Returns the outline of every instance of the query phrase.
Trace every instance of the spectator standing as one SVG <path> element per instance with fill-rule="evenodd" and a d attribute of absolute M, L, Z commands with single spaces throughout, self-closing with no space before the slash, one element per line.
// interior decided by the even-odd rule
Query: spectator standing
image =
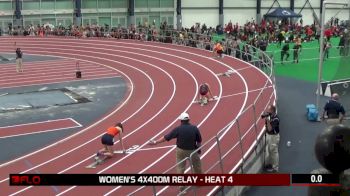
<path fill-rule="evenodd" d="M 330 41 L 326 40 L 325 39 L 323 50 L 324 51 L 323 58 L 324 62 L 327 56 L 327 60 L 329 57 L 329 51 L 331 47 L 331 45 Z"/>
<path fill-rule="evenodd" d="M 292 42 L 294 39 L 294 34 L 292 32 L 289 37 L 289 41 Z"/>
<path fill-rule="evenodd" d="M 286 58 L 287 62 L 290 55 L 289 52 L 289 45 L 287 42 L 283 47 L 281 51 L 281 63 L 283 64 L 285 54 L 287 57 Z"/>
<path fill-rule="evenodd" d="M 282 43 L 285 39 L 284 34 L 281 30 L 281 32 L 279 32 L 278 37 L 278 46 L 281 47 L 282 45 Z"/>
<path fill-rule="evenodd" d="M 252 57 L 251 56 L 250 48 L 248 44 L 245 44 L 243 47 L 242 60 L 247 62 L 251 62 Z"/>
<path fill-rule="evenodd" d="M 324 34 L 328 42 L 329 40 L 330 42 L 331 35 L 332 37 L 332 32 L 330 28 L 329 28 L 325 30 Z"/>
<path fill-rule="evenodd" d="M 16 51 L 16 69 L 17 73 L 22 72 L 23 72 L 22 59 L 23 54 L 20 48 L 17 48 Z"/>
<path fill-rule="evenodd" d="M 295 41 L 295 42 L 299 49 L 299 54 L 301 52 L 302 48 L 302 42 L 301 35 L 298 35 Z"/>
<path fill-rule="evenodd" d="M 329 101 L 325 104 L 323 113 L 321 117 L 322 121 L 323 120 L 326 119 L 326 124 L 331 125 L 341 124 L 345 115 L 345 110 L 341 103 L 339 101 L 339 95 L 336 93 L 334 93 Z M 327 116 L 327 120 L 326 118 L 326 114 Z"/>
<path fill-rule="evenodd" d="M 293 48 L 293 61 L 294 63 L 298 63 L 299 61 L 300 46 L 296 44 L 295 44 Z"/>
<path fill-rule="evenodd" d="M 268 41 L 263 38 L 261 40 L 260 38 L 259 45 L 260 50 L 264 51 L 265 53 L 268 45 Z"/>
<path fill-rule="evenodd" d="M 262 117 L 265 119 L 266 131 L 267 149 L 266 149 L 268 153 L 266 157 L 266 161 L 265 167 L 266 165 L 266 171 L 271 172 L 278 172 L 279 168 L 279 155 L 278 151 L 280 138 L 279 132 L 280 132 L 279 126 L 280 122 L 280 120 L 276 113 L 276 107 L 272 105 L 270 105 L 265 113 Z"/>
<path fill-rule="evenodd" d="M 343 34 L 341 35 L 340 36 L 340 40 L 338 45 L 339 49 L 339 52 L 340 56 L 345 56 L 345 47 L 344 49 L 345 45 L 345 38 Z"/>
<path fill-rule="evenodd" d="M 177 173 L 182 175 L 185 171 L 186 165 L 186 161 L 180 162 L 183 160 L 190 157 L 190 156 L 195 150 L 201 146 L 202 138 L 199 130 L 196 126 L 189 123 L 190 119 L 188 113 L 183 113 L 177 118 L 181 121 L 181 125 L 175 128 L 169 133 L 165 135 L 157 140 L 151 140 L 149 144 L 154 145 L 177 138 L 176 145 L 177 146 L 176 151 Z M 192 161 L 194 172 L 198 174 L 202 173 L 201 164 L 199 155 L 201 152 L 200 150 L 192 156 Z M 184 187 L 180 187 L 180 191 L 183 191 Z"/>

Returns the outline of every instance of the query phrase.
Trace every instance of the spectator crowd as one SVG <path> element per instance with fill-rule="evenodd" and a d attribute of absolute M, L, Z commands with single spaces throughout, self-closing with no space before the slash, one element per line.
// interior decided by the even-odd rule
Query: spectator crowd
<path fill-rule="evenodd" d="M 127 28 L 120 26 L 111 28 L 107 25 L 89 24 L 81 26 L 76 26 L 72 25 L 65 27 L 61 25 L 55 26 L 48 24 L 34 26 L 30 25 L 24 28 L 16 27 L 11 27 L 8 32 L 12 35 L 37 36 L 45 37 L 46 36 L 71 36 L 79 38 L 99 37 L 122 39 L 135 39 L 143 41 L 154 41 L 179 44 L 193 47 L 197 47 L 209 50 L 213 50 L 218 41 L 223 47 L 224 54 L 237 57 L 249 62 L 252 61 L 252 54 L 255 53 L 257 48 L 265 52 L 269 44 L 276 43 L 281 49 L 281 62 L 284 62 L 284 56 L 289 57 L 290 44 L 295 44 L 291 48 L 293 56 L 293 63 L 299 63 L 299 54 L 302 48 L 302 43 L 317 40 L 319 41 L 321 28 L 315 21 L 313 24 L 304 26 L 302 20 L 293 22 L 286 20 L 279 20 L 268 21 L 263 19 L 259 25 L 253 19 L 240 26 L 238 23 L 233 24 L 231 21 L 223 26 L 209 27 L 205 24 L 196 23 L 192 27 L 174 31 L 173 27 L 165 22 L 161 23 L 160 28 L 157 28 L 155 24 L 141 23 L 137 25 L 131 25 Z M 340 50 L 340 55 L 344 56 L 349 55 L 349 48 L 350 36 L 345 25 L 336 18 L 332 18 L 326 25 L 325 34 L 325 40 L 323 48 L 325 53 L 324 57 L 328 57 L 329 48 L 333 46 L 330 43 L 331 37 L 341 37 L 338 46 Z"/>

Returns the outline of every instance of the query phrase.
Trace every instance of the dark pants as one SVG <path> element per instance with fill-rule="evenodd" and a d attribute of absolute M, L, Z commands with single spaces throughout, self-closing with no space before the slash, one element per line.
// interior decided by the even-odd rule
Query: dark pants
<path fill-rule="evenodd" d="M 293 53 L 293 57 L 294 63 L 298 63 L 299 61 L 299 49 L 295 49 Z"/>
<path fill-rule="evenodd" d="M 101 143 L 104 145 L 111 146 L 115 145 L 114 144 L 113 136 L 106 133 L 106 134 L 103 135 L 101 139 Z"/>
<path fill-rule="evenodd" d="M 284 58 L 285 54 L 287 56 L 286 59 L 287 61 L 290 55 L 287 51 L 281 51 L 281 62 L 283 63 Z"/>
<path fill-rule="evenodd" d="M 180 162 L 186 158 L 190 157 L 191 153 L 195 150 L 185 150 L 177 147 L 176 150 L 176 155 L 177 169 L 177 173 L 180 174 L 184 174 L 186 167 L 186 161 Z M 202 173 L 201 162 L 200 157 L 198 153 L 195 153 L 191 158 L 193 169 L 195 174 L 200 174 Z"/>

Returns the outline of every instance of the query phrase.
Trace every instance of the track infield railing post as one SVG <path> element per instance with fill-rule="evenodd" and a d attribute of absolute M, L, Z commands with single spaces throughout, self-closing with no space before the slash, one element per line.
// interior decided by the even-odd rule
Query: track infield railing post
<path fill-rule="evenodd" d="M 242 137 L 240 129 L 239 120 L 238 118 L 240 117 L 237 117 L 236 126 L 237 126 L 237 130 L 239 135 L 239 139 L 240 143 L 239 143 L 241 151 L 242 167 L 242 173 L 244 173 L 243 166 L 245 162 L 244 157 L 243 146 L 242 141 Z"/>
<path fill-rule="evenodd" d="M 256 108 L 254 103 L 252 106 L 253 110 L 254 122 L 254 128 L 256 136 L 255 139 L 257 145 L 258 143 L 258 132 L 257 125 L 257 121 Z M 257 147 L 256 145 L 255 149 L 256 155 L 257 153 Z"/>

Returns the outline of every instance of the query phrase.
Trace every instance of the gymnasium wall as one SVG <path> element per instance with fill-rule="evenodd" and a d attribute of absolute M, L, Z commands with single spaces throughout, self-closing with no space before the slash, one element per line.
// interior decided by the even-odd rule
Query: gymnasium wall
<path fill-rule="evenodd" d="M 60 24 L 67 26 L 73 23 L 74 0 L 22 0 L 22 12 L 24 25 L 33 25 L 49 23 L 56 25 Z M 82 0 L 82 24 L 98 24 L 102 25 L 106 24 L 113 27 L 118 26 L 127 26 L 127 20 L 128 0 Z M 135 24 L 155 23 L 158 26 L 161 22 L 165 21 L 169 24 L 176 24 L 176 0 L 135 0 Z M 219 14 L 218 8 L 219 0 L 182 0 L 182 23 L 184 27 L 190 27 L 196 23 L 206 23 L 207 26 L 216 26 L 219 22 Z M 228 23 L 230 20 L 235 23 L 243 24 L 250 20 L 256 20 L 256 0 L 224 0 L 224 23 Z M 8 23 L 11 23 L 13 19 L 13 11 L 15 7 L 15 0 L 0 0 L 0 25 L 3 29 L 7 28 Z M 326 21 L 335 15 L 342 20 L 350 19 L 350 8 L 341 10 L 339 6 L 335 7 L 329 6 L 326 10 Z M 309 24 L 313 23 L 313 14 L 309 4 L 304 9 L 301 13 L 303 16 L 304 24 Z M 268 9 L 271 7 L 274 0 L 262 0 L 262 15 L 267 13 Z M 320 0 L 309 0 L 315 12 L 318 17 L 319 15 Z M 307 0 L 295 0 L 295 11 L 298 13 Z M 277 0 L 282 7 L 289 7 L 290 0 Z M 350 0 L 337 0 L 337 2 L 346 2 Z M 276 2 L 274 8 L 279 7 Z"/>
<path fill-rule="evenodd" d="M 192 26 L 195 22 L 205 23 L 209 26 L 216 26 L 219 21 L 219 17 L 218 8 L 219 0 L 202 0 L 198 1 L 188 0 L 182 0 L 182 19 L 183 26 L 188 27 Z M 256 0 L 246 0 L 242 1 L 234 0 L 224 0 L 224 23 L 228 23 L 230 20 L 234 23 L 238 22 L 240 24 L 246 23 L 249 20 L 256 20 Z M 336 15 L 340 20 L 346 20 L 350 19 L 350 8 L 341 10 L 341 6 L 327 6 L 326 13 L 326 20 L 329 20 L 331 17 Z M 306 4 L 305 8 L 303 9 L 301 13 L 303 16 L 304 24 L 309 24 L 313 23 L 313 17 L 312 10 L 309 4 Z M 262 0 L 261 5 L 262 6 L 261 13 L 262 15 L 266 14 L 269 9 L 273 4 L 274 0 Z M 316 14 L 319 18 L 320 6 L 320 0 L 310 0 L 311 6 L 313 7 Z M 307 0 L 295 0 L 295 12 L 298 13 L 302 8 Z M 290 6 L 290 0 L 278 0 L 281 6 L 289 8 Z M 271 10 L 271 11 L 279 6 L 276 2 Z M 336 0 L 339 2 L 347 3 L 348 0 Z"/>
<path fill-rule="evenodd" d="M 74 0 L 21 0 L 22 7 L 23 23 L 26 26 L 31 24 L 36 25 L 42 25 L 48 23 L 55 25 L 59 25 L 60 24 L 66 26 L 73 24 Z M 128 0 L 82 0 L 82 25 L 91 24 L 108 25 L 112 27 L 121 26 L 126 26 L 127 22 Z M 146 22 L 150 24 L 155 23 L 158 27 L 161 22 L 165 21 L 169 24 L 174 24 L 175 8 L 175 0 L 135 0 L 135 19 L 137 24 L 143 24 Z M 7 29 L 8 23 L 11 23 L 13 19 L 13 15 L 15 7 L 15 0 L 0 0 L 0 27 L 3 29 Z"/>

